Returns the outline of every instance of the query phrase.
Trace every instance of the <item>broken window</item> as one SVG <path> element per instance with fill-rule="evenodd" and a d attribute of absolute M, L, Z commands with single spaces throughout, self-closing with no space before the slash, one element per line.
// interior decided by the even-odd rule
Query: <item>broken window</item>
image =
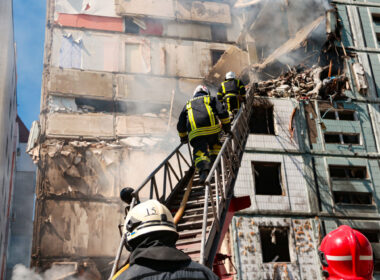
<path fill-rule="evenodd" d="M 225 25 L 221 24 L 211 24 L 211 32 L 212 40 L 215 41 L 222 42 L 226 42 L 227 40 L 227 30 Z"/>
<path fill-rule="evenodd" d="M 275 162 L 252 162 L 252 170 L 254 178 L 255 191 L 256 195 L 283 195 L 281 183 L 281 163 Z"/>
<path fill-rule="evenodd" d="M 338 204 L 342 203 L 345 204 L 352 204 L 369 205 L 373 204 L 372 201 L 372 194 L 370 193 L 350 192 L 333 191 L 334 202 Z"/>
<path fill-rule="evenodd" d="M 320 115 L 322 119 L 341 120 L 354 121 L 358 120 L 356 118 L 356 112 L 353 110 L 333 110 L 329 109 L 327 110 L 320 110 Z"/>
<path fill-rule="evenodd" d="M 285 227 L 268 227 L 260 226 L 259 229 L 261 242 L 262 254 L 264 263 L 273 262 L 290 262 L 289 243 L 289 238 L 288 236 L 289 228 Z"/>
<path fill-rule="evenodd" d="M 134 23 L 132 18 L 125 17 L 125 32 L 128 33 L 135 34 L 139 34 L 140 28 L 136 23 Z"/>
<path fill-rule="evenodd" d="M 332 144 L 360 144 L 360 134 L 347 134 L 333 133 L 329 132 L 331 133 L 325 133 L 324 135 L 325 143 Z"/>
<path fill-rule="evenodd" d="M 255 107 L 253 108 L 253 112 L 250 119 L 249 125 L 250 129 L 250 133 L 255 134 L 270 134 L 274 135 L 275 134 L 274 129 L 273 106 L 270 107 Z"/>
<path fill-rule="evenodd" d="M 334 179 L 366 179 L 367 177 L 367 171 L 365 166 L 345 166 L 329 165 L 329 169 L 330 177 Z"/>
<path fill-rule="evenodd" d="M 218 61 L 224 53 L 226 51 L 222 50 L 211 50 L 212 64 L 213 67 Z"/>

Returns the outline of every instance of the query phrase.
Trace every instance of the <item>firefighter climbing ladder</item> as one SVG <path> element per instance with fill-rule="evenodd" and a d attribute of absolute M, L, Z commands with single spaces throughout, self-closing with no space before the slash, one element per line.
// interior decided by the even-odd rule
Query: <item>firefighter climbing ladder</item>
<path fill-rule="evenodd" d="M 210 267 L 212 263 L 222 240 L 221 237 L 226 217 L 233 193 L 235 183 L 249 132 L 248 124 L 252 110 L 254 97 L 252 86 L 247 95 L 247 104 L 240 109 L 232 127 L 233 136 L 227 136 L 204 184 L 199 184 L 198 175 L 193 166 L 190 146 L 181 144 L 173 150 L 170 154 L 143 182 L 133 193 L 131 209 L 141 197 L 155 199 L 166 205 L 173 214 L 179 236 L 176 246 L 190 256 L 193 260 Z M 122 236 L 111 274 L 110 280 L 118 270 L 124 243 L 124 236 Z"/>

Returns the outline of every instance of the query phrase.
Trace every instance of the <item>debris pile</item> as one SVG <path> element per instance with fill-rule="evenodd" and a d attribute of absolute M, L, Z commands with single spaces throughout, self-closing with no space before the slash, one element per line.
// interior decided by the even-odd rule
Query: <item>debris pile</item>
<path fill-rule="evenodd" d="M 290 97 L 300 99 L 337 99 L 345 97 L 344 91 L 348 88 L 347 77 L 343 74 L 339 74 L 335 76 L 331 76 L 331 71 L 327 71 L 329 66 L 322 67 L 318 66 L 314 66 L 311 68 L 306 69 L 300 65 L 296 67 L 293 67 L 286 73 L 278 77 L 279 78 L 258 82 L 255 92 L 255 95 L 259 96 L 278 97 Z"/>

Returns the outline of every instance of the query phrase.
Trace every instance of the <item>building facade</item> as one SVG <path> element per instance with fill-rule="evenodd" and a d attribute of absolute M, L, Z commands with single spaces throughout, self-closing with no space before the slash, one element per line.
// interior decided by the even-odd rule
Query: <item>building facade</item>
<path fill-rule="evenodd" d="M 265 121 L 272 123 L 272 129 L 256 132 L 254 125 L 247 144 L 235 191 L 235 195 L 251 195 L 252 207 L 243 211 L 234 218 L 230 240 L 234 241 L 233 252 L 237 269 L 237 279 L 322 279 L 318 251 L 318 247 L 324 235 L 342 225 L 348 225 L 362 232 L 370 241 L 374 251 L 375 279 L 380 279 L 379 262 L 379 239 L 380 227 L 378 194 L 379 188 L 379 74 L 378 22 L 380 1 L 363 2 L 339 1 L 331 1 L 339 22 L 335 46 L 341 57 L 340 72 L 347 77 L 344 92 L 345 98 L 338 98 L 335 91 L 329 91 L 326 100 L 304 98 L 296 100 L 290 99 L 270 99 L 269 114 Z M 293 120 L 294 136 L 288 127 Z M 331 22 L 327 21 L 327 27 L 331 27 Z"/>
<path fill-rule="evenodd" d="M 0 32 L 2 35 L 2 39 L 0 43 L 0 61 L 1 59 L 0 69 L 0 128 L 2 132 L 0 139 L 0 164 L 1 168 L 0 173 L 0 261 L 0 279 L 5 279 L 6 265 L 6 255 L 9 235 L 10 213 L 11 204 L 15 173 L 15 165 L 17 138 L 18 134 L 16 120 L 17 111 L 16 104 L 16 63 L 14 39 L 13 28 L 13 23 L 12 0 L 0 2 Z"/>
<path fill-rule="evenodd" d="M 38 138 L 34 134 L 35 146 L 30 152 L 38 165 L 32 257 L 32 265 L 45 269 L 51 266 L 67 266 L 69 270 L 86 269 L 93 279 L 107 278 L 118 243 L 117 226 L 124 213 L 118 199 L 119 190 L 126 186 L 136 187 L 178 142 L 174 127 L 179 113 L 198 83 L 206 83 L 215 92 L 227 71 L 235 71 L 247 84 L 264 80 L 259 86 L 249 136 L 235 189 L 235 196 L 250 195 L 252 206 L 237 214 L 232 223 L 227 250 L 234 258 L 238 279 L 292 279 L 322 279 L 317 250 L 321 238 L 339 224 L 348 224 L 366 234 L 373 243 L 376 258 L 379 228 L 377 192 L 379 168 L 379 116 L 377 75 L 378 57 L 376 35 L 379 4 L 366 2 L 348 3 L 342 0 L 332 3 L 336 10 L 326 1 L 201 1 L 178 0 L 157 1 L 139 0 L 90 1 L 48 0 L 41 112 Z M 292 67 L 303 64 L 303 71 Z M 268 88 L 267 80 L 273 80 Z M 320 68 L 311 66 L 320 63 Z"/>

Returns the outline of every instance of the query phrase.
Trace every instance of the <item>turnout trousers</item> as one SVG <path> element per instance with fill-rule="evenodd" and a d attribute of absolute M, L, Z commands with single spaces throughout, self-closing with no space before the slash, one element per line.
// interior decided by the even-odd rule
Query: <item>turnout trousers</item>
<path fill-rule="evenodd" d="M 230 117 L 236 114 L 237 112 L 240 108 L 240 101 L 237 94 L 227 94 L 224 98 L 224 104 L 230 116 Z"/>
<path fill-rule="evenodd" d="M 219 137 L 219 133 L 213 134 L 204 136 L 200 136 L 196 137 L 189 142 L 193 148 L 193 157 L 195 166 L 199 171 L 210 170 L 221 148 L 221 143 Z"/>

